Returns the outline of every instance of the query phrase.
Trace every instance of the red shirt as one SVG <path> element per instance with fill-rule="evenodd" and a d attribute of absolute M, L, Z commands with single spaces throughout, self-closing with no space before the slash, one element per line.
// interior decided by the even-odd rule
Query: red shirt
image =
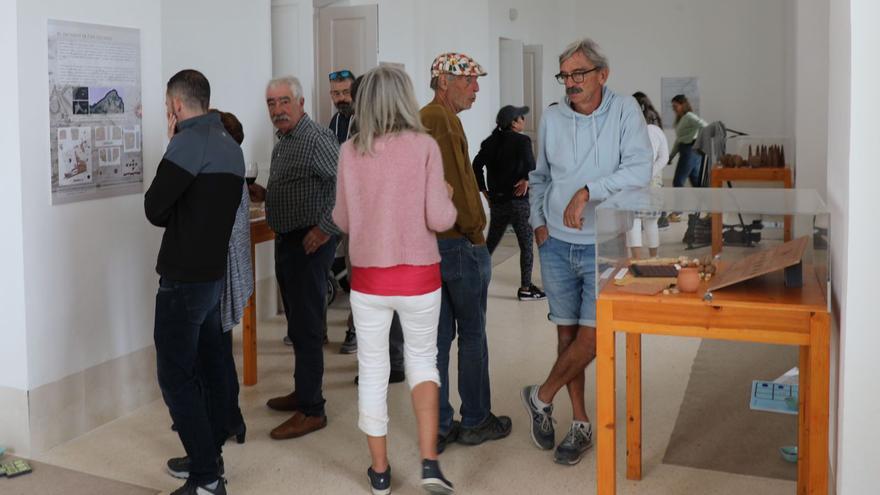
<path fill-rule="evenodd" d="M 441 279 L 439 263 L 430 265 L 400 265 L 389 267 L 352 267 L 351 289 L 366 294 L 381 296 L 416 296 L 428 294 L 441 288 Z"/>

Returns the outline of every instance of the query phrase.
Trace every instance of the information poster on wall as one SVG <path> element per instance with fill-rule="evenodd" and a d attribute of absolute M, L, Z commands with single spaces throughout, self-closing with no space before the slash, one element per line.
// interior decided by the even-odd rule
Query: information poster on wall
<path fill-rule="evenodd" d="M 51 166 L 51 203 L 58 204 L 129 194 L 141 194 L 143 190 L 142 117 L 141 91 L 140 32 L 136 29 L 53 20 L 48 20 L 48 63 Z"/>
<path fill-rule="evenodd" d="M 661 77 L 661 117 L 665 128 L 674 128 L 676 117 L 671 104 L 672 98 L 680 94 L 685 95 L 690 103 L 694 112 L 699 116 L 700 100 L 699 81 L 697 77 Z"/>

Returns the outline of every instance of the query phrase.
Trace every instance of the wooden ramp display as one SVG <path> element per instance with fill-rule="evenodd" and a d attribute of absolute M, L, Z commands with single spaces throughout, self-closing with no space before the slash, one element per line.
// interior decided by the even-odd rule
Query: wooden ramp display
<path fill-rule="evenodd" d="M 709 284 L 708 291 L 710 292 L 786 268 L 800 263 L 810 240 L 810 236 L 805 236 L 785 243 L 775 248 L 761 251 L 739 260 L 723 269 Z"/>

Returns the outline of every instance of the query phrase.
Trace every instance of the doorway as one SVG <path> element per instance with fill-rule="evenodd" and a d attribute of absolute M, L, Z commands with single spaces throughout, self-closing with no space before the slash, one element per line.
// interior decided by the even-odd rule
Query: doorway
<path fill-rule="evenodd" d="M 316 93 L 317 113 L 316 120 L 322 125 L 328 125 L 335 110 L 329 97 L 329 85 L 328 74 L 334 71 L 345 69 L 352 71 L 356 76 L 362 74 L 378 65 L 378 5 L 351 7 L 325 7 L 318 10 L 317 20 L 316 53 Z"/>

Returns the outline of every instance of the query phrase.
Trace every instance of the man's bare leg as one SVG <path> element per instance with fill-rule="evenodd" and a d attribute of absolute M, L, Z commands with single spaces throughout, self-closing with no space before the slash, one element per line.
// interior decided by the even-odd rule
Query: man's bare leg
<path fill-rule="evenodd" d="M 567 327 L 559 326 L 559 344 L 560 354 L 547 379 L 540 387 L 537 394 L 539 400 L 548 404 L 552 403 L 554 397 L 563 386 L 567 387 L 572 400 L 573 420 L 588 422 L 589 420 L 585 410 L 584 398 L 585 390 L 585 368 L 595 359 L 596 341 L 596 333 L 595 328 L 586 326 L 576 327 L 571 326 Z M 577 329 L 575 340 L 568 342 L 563 348 L 563 338 L 571 334 L 570 329 Z"/>

